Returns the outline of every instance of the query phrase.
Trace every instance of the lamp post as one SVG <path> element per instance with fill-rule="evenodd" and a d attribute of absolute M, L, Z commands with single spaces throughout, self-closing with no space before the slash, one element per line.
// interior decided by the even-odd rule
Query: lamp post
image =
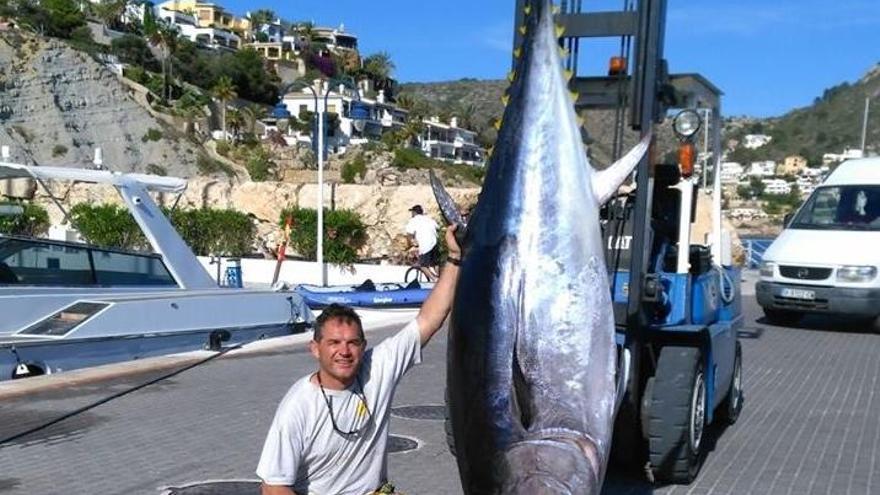
<path fill-rule="evenodd" d="M 880 94 L 880 90 L 878 90 L 865 97 L 865 106 L 864 110 L 862 130 L 861 139 L 861 147 L 862 157 L 865 157 L 867 136 L 867 131 L 869 116 L 870 107 L 870 103 L 871 99 L 876 97 Z"/>
<path fill-rule="evenodd" d="M 326 87 L 323 92 L 323 102 L 319 98 L 320 89 L 316 90 L 313 85 L 301 82 L 296 82 L 285 87 L 282 92 L 282 99 L 283 94 L 293 89 L 308 89 L 314 98 L 315 112 L 317 123 L 316 135 L 312 138 L 317 141 L 316 151 L 318 164 L 318 179 L 316 261 L 319 267 L 321 275 L 321 285 L 326 287 L 328 279 L 326 265 L 324 261 L 323 253 L 324 217 L 323 213 L 324 205 L 324 183 L 323 178 L 325 143 L 325 129 L 324 122 L 328 98 L 334 87 L 343 86 L 354 91 L 355 97 L 359 100 L 359 95 L 356 87 L 351 79 L 320 80 Z"/>

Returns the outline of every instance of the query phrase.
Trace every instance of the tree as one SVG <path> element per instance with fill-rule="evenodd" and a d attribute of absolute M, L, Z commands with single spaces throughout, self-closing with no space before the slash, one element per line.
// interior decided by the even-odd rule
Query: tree
<path fill-rule="evenodd" d="M 226 114 L 225 119 L 226 126 L 228 126 L 231 131 L 233 138 L 237 139 L 240 133 L 245 121 L 241 111 L 236 109 L 232 109 Z"/>
<path fill-rule="evenodd" d="M 363 67 L 365 72 L 371 76 L 374 81 L 388 79 L 396 67 L 388 53 L 383 51 L 370 55 L 363 60 Z"/>
<path fill-rule="evenodd" d="M 277 17 L 274 11 L 270 9 L 259 9 L 251 13 L 249 18 L 251 22 L 253 31 L 258 32 L 260 27 L 274 23 L 276 21 Z"/>
<path fill-rule="evenodd" d="M 39 8 L 44 9 L 48 17 L 48 24 L 46 27 L 46 33 L 50 36 L 65 38 L 69 38 L 73 30 L 78 27 L 85 25 L 85 17 L 78 4 L 72 0 L 44 0 L 39 3 Z"/>
<path fill-rule="evenodd" d="M 118 57 L 121 62 L 154 71 L 160 70 L 159 64 L 151 52 L 147 43 L 141 36 L 127 34 L 121 37 L 111 40 L 111 52 Z"/>
<path fill-rule="evenodd" d="M 236 88 L 231 79 L 227 76 L 221 76 L 212 89 L 212 93 L 215 98 L 220 101 L 223 136 L 225 141 L 227 139 L 227 132 L 226 111 L 227 103 L 237 97 Z"/>

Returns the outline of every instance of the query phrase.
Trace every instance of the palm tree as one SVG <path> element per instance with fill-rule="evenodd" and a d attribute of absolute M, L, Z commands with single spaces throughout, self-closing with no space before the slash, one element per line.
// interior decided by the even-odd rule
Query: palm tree
<path fill-rule="evenodd" d="M 98 16 L 107 27 L 112 28 L 119 28 L 121 18 L 126 11 L 127 5 L 127 0 L 105 0 L 95 6 L 95 9 Z"/>
<path fill-rule="evenodd" d="M 241 109 L 241 112 L 244 126 L 246 131 L 252 134 L 256 134 L 256 123 L 268 115 L 266 108 L 260 105 L 252 104 Z"/>
<path fill-rule="evenodd" d="M 371 55 L 365 58 L 363 62 L 364 71 L 372 76 L 374 80 L 381 80 L 388 79 L 395 69 L 395 65 L 391 59 L 390 54 L 383 51 Z"/>
<path fill-rule="evenodd" d="M 177 29 L 163 21 L 155 21 L 147 35 L 150 43 L 156 46 L 160 46 L 162 49 L 163 93 L 162 98 L 167 101 L 171 97 L 170 93 L 171 63 L 170 59 L 176 51 L 178 34 Z"/>
<path fill-rule="evenodd" d="M 459 118 L 459 127 L 470 130 L 474 130 L 474 120 L 478 112 L 476 107 L 473 103 L 461 104 L 457 111 Z"/>
<path fill-rule="evenodd" d="M 233 138 L 237 140 L 241 130 L 245 123 L 245 118 L 242 111 L 237 109 L 233 109 L 228 112 L 225 118 L 226 125 L 230 128 Z"/>
<path fill-rule="evenodd" d="M 229 77 L 224 75 L 219 78 L 212 89 L 212 95 L 220 102 L 223 136 L 226 141 L 227 139 L 227 132 L 226 111 L 227 103 L 237 97 L 236 88 L 232 81 Z"/>

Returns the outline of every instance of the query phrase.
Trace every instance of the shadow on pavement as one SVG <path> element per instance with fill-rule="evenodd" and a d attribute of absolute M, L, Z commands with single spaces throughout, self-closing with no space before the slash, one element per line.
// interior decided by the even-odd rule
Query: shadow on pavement
<path fill-rule="evenodd" d="M 21 483 L 18 479 L 12 478 L 0 478 L 0 492 L 7 490 L 10 490 L 17 487 L 21 485 Z"/>
<path fill-rule="evenodd" d="M 859 319 L 821 315 L 806 315 L 798 321 L 789 325 L 784 325 L 772 323 L 765 317 L 758 318 L 757 323 L 768 326 L 782 329 L 814 331 L 822 331 L 843 333 L 866 334 L 879 333 L 872 328 L 872 322 Z"/>
<path fill-rule="evenodd" d="M 89 412 L 82 413 L 13 441 L 0 445 L 0 449 L 15 445 L 47 444 L 51 445 L 70 441 L 82 436 L 90 429 L 108 420 L 104 417 Z M 63 415 L 68 411 L 45 411 L 12 407 L 0 411 L 0 439 L 8 438 L 20 433 L 50 422 Z"/>

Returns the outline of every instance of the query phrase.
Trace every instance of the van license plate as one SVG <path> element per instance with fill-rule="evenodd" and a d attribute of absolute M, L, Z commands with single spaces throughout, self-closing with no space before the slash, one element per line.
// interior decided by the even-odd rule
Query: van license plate
<path fill-rule="evenodd" d="M 782 297 L 797 299 L 808 300 L 815 300 L 815 291 L 802 289 L 783 288 L 781 292 Z"/>

